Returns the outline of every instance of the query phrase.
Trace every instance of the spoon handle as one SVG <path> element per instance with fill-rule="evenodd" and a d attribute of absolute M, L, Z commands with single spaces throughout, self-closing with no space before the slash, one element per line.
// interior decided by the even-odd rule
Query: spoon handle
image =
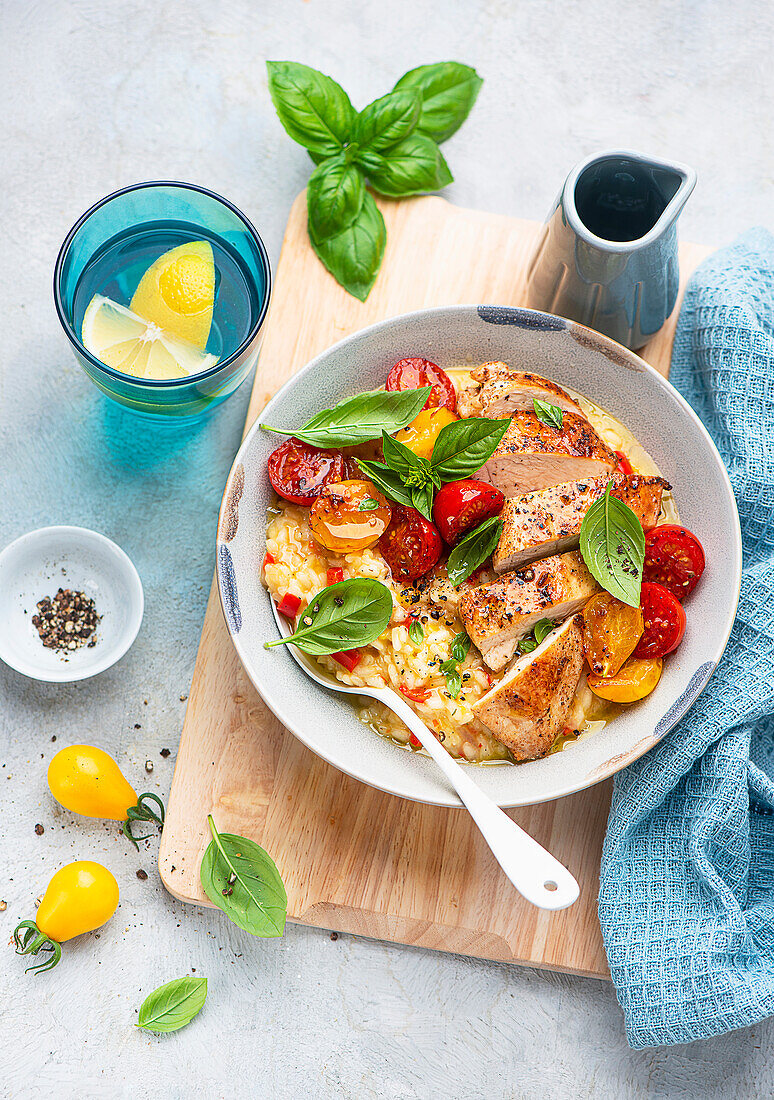
<path fill-rule="evenodd" d="M 516 889 L 532 904 L 545 910 L 559 910 L 572 905 L 579 896 L 579 884 L 567 869 L 523 830 L 490 799 L 440 744 L 429 729 L 397 693 L 388 690 L 380 694 L 385 702 L 407 725 L 443 772 L 470 813 L 502 869 Z"/>

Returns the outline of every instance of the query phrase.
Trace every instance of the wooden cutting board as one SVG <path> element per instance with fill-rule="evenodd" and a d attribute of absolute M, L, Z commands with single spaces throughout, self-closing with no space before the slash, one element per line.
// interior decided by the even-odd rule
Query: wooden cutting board
<path fill-rule="evenodd" d="M 520 898 L 500 870 L 465 811 L 424 806 L 383 794 L 343 775 L 319 759 L 279 725 L 251 685 L 232 646 L 213 583 L 189 697 L 159 856 L 160 873 L 167 890 L 182 900 L 208 905 L 197 874 L 209 837 L 205 817 L 212 812 L 219 829 L 251 837 L 273 854 L 288 890 L 290 920 L 384 940 L 600 977 L 609 977 L 596 912 L 599 864 L 612 787 L 609 781 L 563 800 L 511 811 L 513 818 L 570 869 L 581 885 L 580 899 L 571 909 L 552 914 L 535 909 Z M 246 426 L 252 422 L 281 384 L 307 361 L 338 340 L 378 320 L 422 307 L 462 303 L 524 304 L 524 272 L 539 229 L 538 223 L 457 208 L 437 196 L 381 203 L 389 238 L 383 267 L 366 304 L 346 295 L 316 259 L 306 237 L 305 195 L 300 195 L 291 208 Z M 667 325 L 645 350 L 645 358 L 666 375 L 678 308 Z M 685 244 L 681 248 L 683 281 L 708 250 Z"/>

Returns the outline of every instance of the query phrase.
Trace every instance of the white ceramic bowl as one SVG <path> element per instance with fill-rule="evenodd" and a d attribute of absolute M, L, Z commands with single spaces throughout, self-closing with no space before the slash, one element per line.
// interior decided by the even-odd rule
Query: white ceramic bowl
<path fill-rule="evenodd" d="M 735 501 L 725 469 L 705 428 L 679 393 L 641 358 L 597 333 L 554 316 L 521 309 L 490 306 L 458 306 L 421 311 L 384 321 L 345 339 L 316 358 L 281 389 L 259 418 L 276 426 L 301 426 L 312 414 L 355 392 L 380 386 L 396 359 L 421 355 L 446 368 L 495 360 L 540 373 L 585 395 L 623 421 L 648 450 L 672 485 L 682 521 L 702 539 L 708 569 L 687 604 L 688 628 L 681 646 L 666 662 L 662 679 L 653 694 L 615 719 L 602 731 L 542 760 L 520 765 L 471 765 L 471 773 L 483 789 L 502 806 L 516 806 L 553 799 L 590 786 L 620 770 L 654 745 L 684 714 L 710 678 L 728 640 L 737 605 L 741 572 L 741 541 Z M 255 425 L 243 442 L 229 475 L 219 521 L 217 559 L 219 589 L 229 631 L 249 677 L 278 719 L 309 747 L 340 770 L 388 792 L 431 804 L 460 805 L 429 758 L 399 748 L 360 723 L 349 700 L 312 683 L 286 651 L 264 648 L 263 642 L 278 635 L 268 596 L 261 583 L 267 507 L 272 499 L 265 463 L 280 439 Z"/>
<path fill-rule="evenodd" d="M 124 551 L 108 538 L 94 531 L 74 526 L 51 526 L 22 535 L 0 553 L 0 659 L 20 673 L 42 681 L 64 683 L 86 679 L 112 666 L 126 653 L 136 638 L 143 616 L 144 601 L 142 585 L 136 569 Z M 45 596 L 53 596 L 60 587 L 81 590 L 94 599 L 100 619 L 93 648 L 87 645 L 63 654 L 44 647 L 32 622 L 38 601 Z"/>

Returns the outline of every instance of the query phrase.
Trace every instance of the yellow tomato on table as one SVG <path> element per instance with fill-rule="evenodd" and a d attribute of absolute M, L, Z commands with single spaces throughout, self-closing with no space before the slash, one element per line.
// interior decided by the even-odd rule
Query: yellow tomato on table
<path fill-rule="evenodd" d="M 616 675 L 606 678 L 590 673 L 587 678 L 588 686 L 595 695 L 608 701 L 620 703 L 632 703 L 643 699 L 653 691 L 658 683 L 662 672 L 663 662 L 661 658 L 630 658 Z"/>
<path fill-rule="evenodd" d="M 430 460 L 435 443 L 439 433 L 445 426 L 459 419 L 445 407 L 424 408 L 408 426 L 396 433 L 395 438 L 406 446 L 418 456 Z"/>

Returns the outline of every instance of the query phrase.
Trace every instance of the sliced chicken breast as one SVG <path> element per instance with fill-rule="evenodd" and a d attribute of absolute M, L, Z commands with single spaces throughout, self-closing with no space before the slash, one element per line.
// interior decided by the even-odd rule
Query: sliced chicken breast
<path fill-rule="evenodd" d="M 536 622 L 544 618 L 563 619 L 578 612 L 599 587 L 585 565 L 579 551 L 547 558 L 524 568 L 504 574 L 495 580 L 469 590 L 459 599 L 458 612 L 466 631 L 491 669 L 502 669 L 514 654 L 519 640 L 532 630 Z"/>
<path fill-rule="evenodd" d="M 572 413 L 565 413 L 561 430 L 543 423 L 532 412 L 517 412 L 496 450 L 477 476 L 489 481 L 509 499 L 537 490 L 572 481 L 582 481 L 601 476 L 616 469 L 617 459 L 588 421 Z"/>
<path fill-rule="evenodd" d="M 483 365 L 470 373 L 475 384 L 461 392 L 458 398 L 458 411 L 464 417 L 481 416 L 492 418 L 507 418 L 519 411 L 534 411 L 534 398 L 548 403 L 586 419 L 580 406 L 569 394 L 554 382 L 535 374 L 513 370 L 504 363 L 496 362 Z"/>
<path fill-rule="evenodd" d="M 582 521 L 591 504 L 604 494 L 607 483 L 611 482 L 611 494 L 627 504 L 638 517 L 646 531 L 655 526 L 659 517 L 663 492 L 671 488 L 667 481 L 659 477 L 613 473 L 601 477 L 558 485 L 506 501 L 501 516 L 504 526 L 493 560 L 495 571 L 501 573 L 519 568 L 539 558 L 577 549 Z"/>
<path fill-rule="evenodd" d="M 583 619 L 580 614 L 570 617 L 549 635 L 536 649 L 517 660 L 502 679 L 473 706 L 475 713 L 499 741 L 508 748 L 518 763 L 545 757 L 564 725 L 581 676 L 583 665 L 582 628 Z"/>

